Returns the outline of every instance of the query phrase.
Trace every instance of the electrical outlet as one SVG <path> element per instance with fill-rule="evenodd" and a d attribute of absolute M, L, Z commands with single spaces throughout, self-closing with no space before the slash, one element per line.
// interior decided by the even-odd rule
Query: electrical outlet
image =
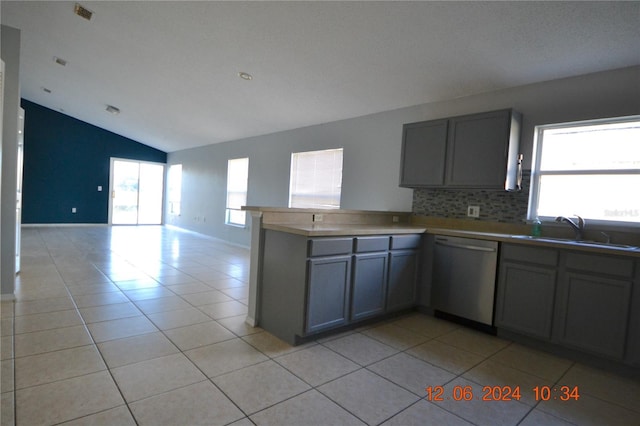
<path fill-rule="evenodd" d="M 478 218 L 480 214 L 480 208 L 479 206 L 475 206 L 469 205 L 471 206 L 468 206 L 467 216 L 470 217 L 474 218 Z"/>
<path fill-rule="evenodd" d="M 394 215 L 392 218 L 392 222 L 394 223 L 398 223 L 399 221 L 399 216 Z"/>
<path fill-rule="evenodd" d="M 322 222 L 323 220 L 323 215 L 321 214 L 313 214 L 313 222 Z"/>
<path fill-rule="evenodd" d="M 72 207 L 71 212 L 75 214 L 77 211 L 76 207 Z"/>

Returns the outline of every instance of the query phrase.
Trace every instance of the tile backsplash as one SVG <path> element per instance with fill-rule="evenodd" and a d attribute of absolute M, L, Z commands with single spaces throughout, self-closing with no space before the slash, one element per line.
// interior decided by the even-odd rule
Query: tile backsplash
<path fill-rule="evenodd" d="M 434 189 L 418 188 L 414 189 L 412 210 L 414 214 L 420 215 L 453 218 L 467 218 L 467 209 L 469 205 L 476 205 L 480 207 L 480 216 L 478 220 L 515 223 L 522 223 L 526 220 L 530 182 L 530 170 L 523 171 L 522 191 L 516 192 L 509 192 L 498 190 L 472 190 Z"/>

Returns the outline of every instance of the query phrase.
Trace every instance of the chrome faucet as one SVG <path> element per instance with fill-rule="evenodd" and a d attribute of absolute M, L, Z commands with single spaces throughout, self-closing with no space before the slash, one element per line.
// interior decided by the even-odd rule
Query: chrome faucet
<path fill-rule="evenodd" d="M 575 233 L 575 238 L 577 242 L 583 239 L 583 234 L 585 227 L 585 221 L 581 216 L 576 215 L 577 223 L 573 220 L 569 218 L 562 216 L 556 217 L 555 221 L 559 223 L 565 222 L 573 229 Z"/>

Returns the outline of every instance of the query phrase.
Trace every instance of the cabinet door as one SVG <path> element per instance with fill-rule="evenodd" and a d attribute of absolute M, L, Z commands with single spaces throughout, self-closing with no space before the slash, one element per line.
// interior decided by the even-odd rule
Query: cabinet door
<path fill-rule="evenodd" d="M 487 187 L 504 188 L 506 173 L 511 118 L 509 110 L 492 112 L 452 118 L 449 124 L 446 184 L 450 186 L 469 187 Z"/>
<path fill-rule="evenodd" d="M 416 288 L 418 268 L 418 251 L 414 250 L 401 250 L 390 252 L 388 288 L 387 293 L 387 311 L 392 311 L 411 307 L 415 304 L 416 296 Z"/>
<path fill-rule="evenodd" d="M 308 285 L 307 304 L 306 325 L 305 330 L 308 334 L 342 325 L 347 323 L 348 316 L 351 261 L 351 256 L 338 256 L 340 257 L 315 258 L 308 260 Z"/>
<path fill-rule="evenodd" d="M 448 119 L 406 124 L 403 127 L 403 135 L 401 169 L 400 186 L 414 187 L 427 186 L 442 186 L 444 183 L 446 156 L 447 133 Z"/>
<path fill-rule="evenodd" d="M 559 319 L 558 323 L 557 336 L 560 341 L 568 345 L 589 351 L 593 353 L 621 360 L 624 353 L 631 292 L 631 281 L 613 279 L 573 272 L 568 272 L 563 276 L 558 313 Z"/>
<path fill-rule="evenodd" d="M 634 287 L 632 293 L 632 301 L 629 322 L 629 328 L 627 340 L 626 362 L 637 367 L 640 367 L 640 260 L 638 260 L 635 265 L 635 276 Z"/>
<path fill-rule="evenodd" d="M 556 273 L 555 269 L 532 266 L 509 262 L 503 262 L 500 267 L 496 307 L 495 322 L 498 327 L 512 330 L 545 339 L 550 339 L 551 331 L 556 283 Z"/>
<path fill-rule="evenodd" d="M 358 254 L 354 256 L 352 301 L 351 308 L 351 320 L 359 320 L 383 313 L 385 308 L 387 275 L 387 263 L 388 255 L 386 251 L 385 252 L 366 254 Z"/>

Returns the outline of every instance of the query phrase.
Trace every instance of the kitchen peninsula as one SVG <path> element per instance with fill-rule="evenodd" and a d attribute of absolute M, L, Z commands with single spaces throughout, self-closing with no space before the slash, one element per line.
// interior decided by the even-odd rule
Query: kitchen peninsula
<path fill-rule="evenodd" d="M 252 235 L 249 306 L 248 322 L 259 325 L 289 343 L 295 344 L 304 337 L 386 313 L 413 307 L 416 297 L 420 251 L 425 227 L 410 224 L 410 213 L 342 210 L 317 210 L 253 207 L 244 207 L 252 214 Z"/>

